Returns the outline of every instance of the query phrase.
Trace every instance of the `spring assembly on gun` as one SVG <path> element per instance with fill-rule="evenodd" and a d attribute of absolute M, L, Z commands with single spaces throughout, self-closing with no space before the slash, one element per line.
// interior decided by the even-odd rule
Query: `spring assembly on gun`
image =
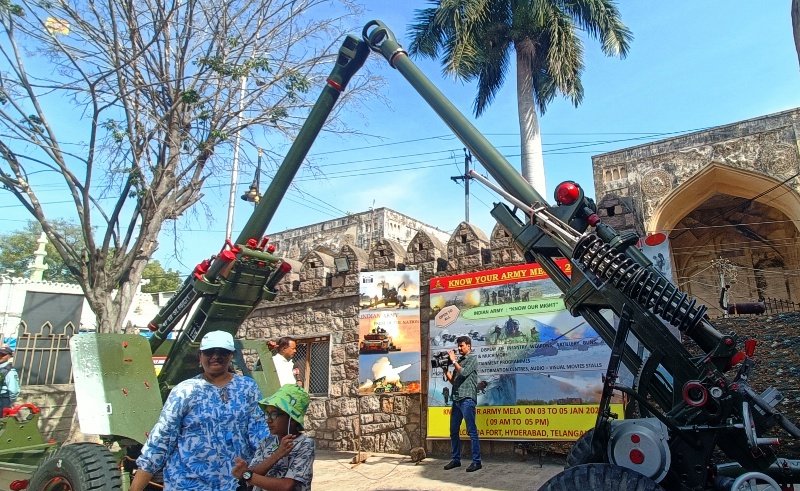
<path fill-rule="evenodd" d="M 588 234 L 580 239 L 573 252 L 573 258 L 599 278 L 612 284 L 644 308 L 651 311 L 683 332 L 691 332 L 703 319 L 708 308 L 703 305 L 696 305 L 697 301 L 679 290 L 667 279 L 653 270 L 643 266 L 624 254 L 616 251 L 595 234 Z"/>

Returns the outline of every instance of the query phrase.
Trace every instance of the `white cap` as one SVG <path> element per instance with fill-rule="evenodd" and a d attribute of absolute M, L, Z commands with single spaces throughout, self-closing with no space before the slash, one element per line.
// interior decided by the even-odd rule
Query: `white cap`
<path fill-rule="evenodd" d="M 213 331 L 204 335 L 201 341 L 200 347 L 200 351 L 215 348 L 221 348 L 233 352 L 235 349 L 233 336 L 229 333 L 224 331 Z"/>

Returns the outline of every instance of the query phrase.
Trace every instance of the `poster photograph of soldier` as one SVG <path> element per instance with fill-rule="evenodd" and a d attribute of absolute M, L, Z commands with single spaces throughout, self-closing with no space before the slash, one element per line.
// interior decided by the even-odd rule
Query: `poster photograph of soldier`
<path fill-rule="evenodd" d="M 421 350 L 419 304 L 419 273 L 415 271 L 384 271 L 380 272 L 362 272 L 359 276 L 360 309 L 359 316 L 359 393 L 365 395 L 379 393 L 419 393 L 421 374 L 420 366 Z"/>
<path fill-rule="evenodd" d="M 673 282 L 672 262 L 670 256 L 669 240 L 667 234 L 662 232 L 658 232 L 649 235 L 640 241 L 639 247 L 643 253 L 653 264 L 656 269 L 669 280 Z"/>
<path fill-rule="evenodd" d="M 468 335 L 478 362 L 478 426 L 482 437 L 492 439 L 523 439 L 574 440 L 593 425 L 610 349 L 588 323 L 565 310 L 561 292 L 535 263 L 431 280 L 431 322 L 429 331 L 432 363 L 428 385 L 428 437 L 445 437 L 449 434 L 448 415 L 451 385 L 442 380 L 442 371 L 436 354 L 456 348 L 456 338 Z M 570 264 L 564 259 L 558 265 L 568 274 Z M 610 311 L 608 321 L 614 322 Z"/>

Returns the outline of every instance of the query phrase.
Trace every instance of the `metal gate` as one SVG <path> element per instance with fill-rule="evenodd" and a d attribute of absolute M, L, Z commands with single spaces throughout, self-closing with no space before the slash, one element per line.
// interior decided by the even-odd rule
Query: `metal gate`
<path fill-rule="evenodd" d="M 83 302 L 83 296 L 60 293 L 38 292 L 27 291 L 18 332 L 16 348 L 14 356 L 14 365 L 20 376 L 21 385 L 69 384 L 73 382 L 68 340 L 77 333 Z"/>

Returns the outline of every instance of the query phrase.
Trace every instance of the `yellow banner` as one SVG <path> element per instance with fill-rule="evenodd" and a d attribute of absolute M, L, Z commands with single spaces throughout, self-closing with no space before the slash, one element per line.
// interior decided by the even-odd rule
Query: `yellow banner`
<path fill-rule="evenodd" d="M 551 440 L 575 441 L 586 431 L 594 426 L 597 417 L 598 405 L 570 405 L 478 406 L 476 413 L 476 423 L 480 438 L 491 439 L 530 440 Z M 428 407 L 428 438 L 449 438 L 450 407 Z M 621 416 L 623 412 L 623 404 L 611 404 L 611 411 Z M 462 438 L 469 438 L 463 422 L 459 431 Z"/>

